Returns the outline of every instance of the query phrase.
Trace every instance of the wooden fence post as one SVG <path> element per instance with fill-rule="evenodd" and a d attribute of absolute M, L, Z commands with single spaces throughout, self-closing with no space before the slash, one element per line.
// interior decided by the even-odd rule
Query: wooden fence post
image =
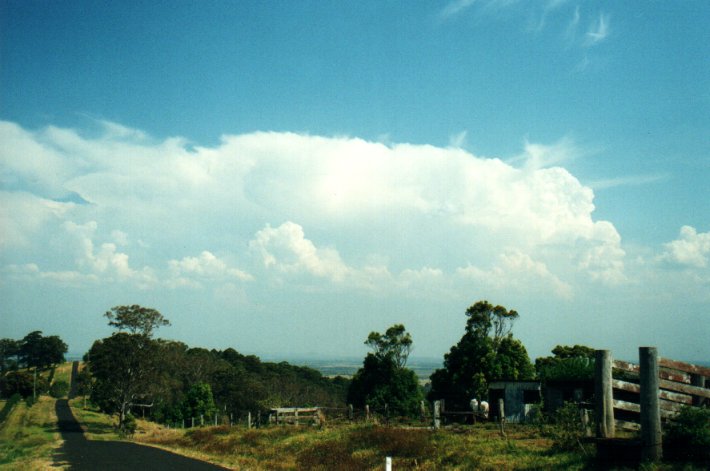
<path fill-rule="evenodd" d="M 580 408 L 580 414 L 582 431 L 585 437 L 591 437 L 591 432 L 589 422 L 589 416 L 588 412 L 589 412 L 586 408 L 582 408 L 581 410 Z"/>
<path fill-rule="evenodd" d="M 439 429 L 441 424 L 440 418 L 441 414 L 441 401 L 436 400 L 438 401 L 434 401 L 433 412 L 433 423 L 434 429 Z"/>
<path fill-rule="evenodd" d="M 365 408 L 366 422 L 369 422 L 370 420 L 370 407 L 366 403 Z"/>
<path fill-rule="evenodd" d="M 705 388 L 706 377 L 698 374 L 691 374 L 690 379 L 691 377 L 691 385 L 703 388 Z M 693 396 L 693 406 L 702 407 L 707 401 L 707 399 L 699 396 Z"/>
<path fill-rule="evenodd" d="M 348 404 L 348 419 L 351 421 L 353 421 L 354 417 L 354 409 L 352 404 Z"/>
<path fill-rule="evenodd" d="M 420 418 L 421 422 L 424 422 L 426 419 L 426 405 L 424 400 L 420 401 Z"/>
<path fill-rule="evenodd" d="M 639 347 L 640 382 L 640 403 L 641 425 L 642 459 L 650 461 L 659 461 L 662 456 L 662 437 L 659 392 L 659 371 L 657 349 L 653 347 Z"/>
<path fill-rule="evenodd" d="M 251 413 L 249 410 L 247 417 L 247 428 L 250 429 L 252 428 L 252 418 Z"/>
<path fill-rule="evenodd" d="M 506 438 L 506 434 L 504 429 L 504 425 L 506 420 L 505 411 L 505 404 L 504 399 L 500 398 L 499 400 L 498 398 L 499 419 L 500 427 L 500 432 L 502 437 Z"/>
<path fill-rule="evenodd" d="M 615 435 L 615 425 L 613 409 L 612 368 L 612 357 L 609 350 L 595 350 L 595 406 L 596 432 L 597 438 L 613 438 Z"/>

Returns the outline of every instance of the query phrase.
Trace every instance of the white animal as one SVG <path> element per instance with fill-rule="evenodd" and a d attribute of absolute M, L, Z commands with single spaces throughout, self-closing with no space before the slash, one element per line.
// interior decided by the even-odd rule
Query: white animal
<path fill-rule="evenodd" d="M 487 419 L 489 416 L 489 403 L 486 401 L 481 401 L 479 405 L 479 412 L 480 410 L 482 416 Z"/>
<path fill-rule="evenodd" d="M 470 406 L 472 411 L 477 412 L 478 412 L 479 404 L 478 400 L 475 398 L 470 401 Z"/>

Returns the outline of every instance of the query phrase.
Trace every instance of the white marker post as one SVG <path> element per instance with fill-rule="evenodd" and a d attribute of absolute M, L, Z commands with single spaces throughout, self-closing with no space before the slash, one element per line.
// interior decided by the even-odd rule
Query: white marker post
<path fill-rule="evenodd" d="M 392 471 L 392 458 L 390 457 L 386 457 L 386 471 Z"/>

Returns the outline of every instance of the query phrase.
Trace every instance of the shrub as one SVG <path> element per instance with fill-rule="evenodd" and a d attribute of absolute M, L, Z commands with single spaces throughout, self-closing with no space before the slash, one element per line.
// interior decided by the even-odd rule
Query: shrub
<path fill-rule="evenodd" d="M 346 471 L 358 469 L 368 469 L 367 464 L 354 457 L 347 443 L 342 441 L 327 441 L 325 442 L 317 443 L 301 452 L 297 457 L 297 463 L 298 469 L 319 470 L 341 470 Z"/>
<path fill-rule="evenodd" d="M 710 465 L 710 409 L 685 406 L 667 427 L 665 432 L 664 447 L 664 454 L 669 460 L 700 463 Z"/>
<path fill-rule="evenodd" d="M 559 450 L 570 451 L 576 450 L 580 448 L 584 451 L 581 440 L 584 438 L 584 431 L 579 408 L 575 403 L 567 402 L 553 415 L 553 424 L 549 429 L 551 437 L 554 443 L 554 447 Z"/>
<path fill-rule="evenodd" d="M 354 448 L 374 448 L 380 451 L 382 455 L 389 456 L 407 458 L 415 458 L 424 457 L 433 453 L 433 446 L 430 440 L 431 434 L 425 430 L 404 429 L 375 427 L 369 427 L 354 432 L 351 437 L 351 442 Z"/>
<path fill-rule="evenodd" d="M 66 397 L 69 391 L 70 387 L 69 382 L 62 380 L 58 380 L 51 384 L 50 391 L 49 391 L 51 396 L 55 398 L 61 398 Z"/>
<path fill-rule="evenodd" d="M 137 423 L 135 418 L 132 414 L 128 413 L 125 417 L 120 429 L 119 430 L 119 435 L 123 437 L 130 437 L 135 434 L 137 427 Z"/>

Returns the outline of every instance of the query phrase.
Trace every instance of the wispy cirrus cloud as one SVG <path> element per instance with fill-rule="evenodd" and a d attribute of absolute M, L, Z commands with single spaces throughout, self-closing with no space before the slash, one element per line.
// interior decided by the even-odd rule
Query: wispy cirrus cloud
<path fill-rule="evenodd" d="M 476 0 L 454 0 L 446 5 L 439 15 L 440 19 L 447 20 L 452 18 L 458 15 L 470 7 L 474 4 Z"/>
<path fill-rule="evenodd" d="M 590 182 L 589 186 L 595 190 L 601 190 L 623 186 L 637 186 L 655 183 L 666 180 L 670 177 L 666 174 L 643 174 L 641 175 L 636 175 L 617 177 Z"/>
<path fill-rule="evenodd" d="M 592 22 L 587 32 L 586 33 L 584 45 L 590 47 L 598 44 L 605 40 L 610 33 L 610 29 L 609 25 L 610 19 L 608 14 L 600 13 L 598 17 Z"/>

